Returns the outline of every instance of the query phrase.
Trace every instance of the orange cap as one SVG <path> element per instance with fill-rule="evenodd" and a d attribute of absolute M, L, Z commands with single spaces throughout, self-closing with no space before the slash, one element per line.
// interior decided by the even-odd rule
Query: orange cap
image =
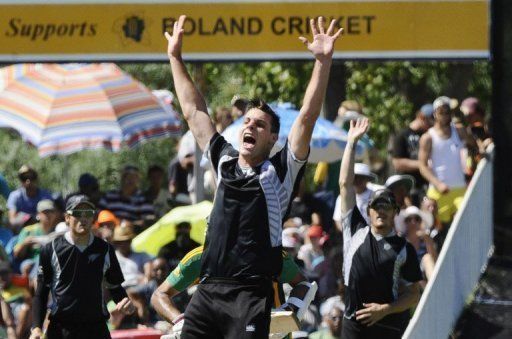
<path fill-rule="evenodd" d="M 309 238 L 321 238 L 323 235 L 323 230 L 322 226 L 318 225 L 313 225 L 308 229 L 307 234 Z"/>
<path fill-rule="evenodd" d="M 120 223 L 119 224 L 119 220 L 111 211 L 107 210 L 103 210 L 99 212 L 97 220 L 95 224 L 96 228 L 100 226 L 100 224 L 108 222 L 113 222 L 117 227 Z"/>

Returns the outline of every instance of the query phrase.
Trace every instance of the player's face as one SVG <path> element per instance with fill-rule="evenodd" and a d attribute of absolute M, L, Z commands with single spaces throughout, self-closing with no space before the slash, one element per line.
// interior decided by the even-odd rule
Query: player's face
<path fill-rule="evenodd" d="M 163 281 L 167 276 L 169 272 L 168 268 L 167 263 L 164 259 L 160 258 L 158 258 L 153 261 L 152 266 L 152 275 L 158 283 L 159 282 Z"/>
<path fill-rule="evenodd" d="M 266 158 L 270 152 L 277 139 L 277 134 L 271 132 L 271 116 L 256 108 L 252 108 L 245 115 L 243 124 L 239 136 L 239 142 L 240 146 L 239 151 L 242 156 L 252 159 Z"/>
<path fill-rule="evenodd" d="M 449 125 L 451 121 L 452 117 L 450 108 L 448 105 L 444 105 L 440 107 L 435 111 L 435 120 L 439 122 L 442 126 Z"/>
<path fill-rule="evenodd" d="M 128 172 L 123 174 L 122 181 L 122 186 L 124 187 L 135 188 L 135 189 L 139 187 L 140 179 L 140 175 L 138 172 L 134 171 L 130 171 Z"/>
<path fill-rule="evenodd" d="M 37 182 L 38 182 L 37 175 L 32 172 L 28 172 L 28 173 L 23 174 L 20 178 L 22 185 L 26 190 L 32 190 L 36 189 L 38 185 Z"/>
<path fill-rule="evenodd" d="M 366 190 L 368 182 L 369 182 L 368 178 L 364 176 L 359 175 L 355 175 L 354 180 L 354 187 L 357 194 L 360 194 Z"/>
<path fill-rule="evenodd" d="M 403 203 L 407 195 L 407 188 L 403 185 L 394 185 L 392 189 L 391 189 L 396 200 L 400 205 Z"/>
<path fill-rule="evenodd" d="M 376 228 L 380 230 L 387 230 L 387 229 L 391 230 L 394 226 L 395 208 L 393 205 L 387 204 L 378 203 L 378 204 L 370 208 L 369 209 L 369 214 L 370 218 L 371 226 Z"/>
<path fill-rule="evenodd" d="M 47 210 L 38 213 L 38 218 L 41 224 L 45 225 L 46 226 L 53 226 L 55 223 L 58 216 L 57 213 L 57 211 L 53 210 Z"/>
<path fill-rule="evenodd" d="M 79 204 L 76 208 L 71 211 L 66 213 L 65 216 L 66 222 L 69 226 L 71 231 L 77 235 L 84 235 L 90 232 L 94 221 L 95 213 L 88 204 Z"/>
<path fill-rule="evenodd" d="M 333 334 L 337 336 L 341 335 L 341 331 L 342 319 L 343 315 L 340 309 L 336 308 L 334 308 L 329 312 L 327 321 L 330 329 Z"/>
<path fill-rule="evenodd" d="M 421 229 L 421 217 L 417 215 L 412 215 L 405 218 L 404 221 L 407 230 L 407 234 L 414 234 Z"/>

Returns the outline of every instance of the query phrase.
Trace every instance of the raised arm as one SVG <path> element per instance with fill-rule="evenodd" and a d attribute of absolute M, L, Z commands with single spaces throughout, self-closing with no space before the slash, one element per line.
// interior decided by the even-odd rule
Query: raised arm
<path fill-rule="evenodd" d="M 310 81 L 306 90 L 300 114 L 293 125 L 289 137 L 290 147 L 295 156 L 300 160 L 305 160 L 309 151 L 309 145 L 315 123 L 320 113 L 327 86 L 334 48 L 334 43 L 341 33 L 343 28 L 341 28 L 335 32 L 336 20 L 332 20 L 326 33 L 324 27 L 324 18 L 320 17 L 316 23 L 314 19 L 310 19 L 311 30 L 313 34 L 313 41 L 309 42 L 304 36 L 299 38 L 307 47 L 315 57 L 315 62 Z"/>
<path fill-rule="evenodd" d="M 174 24 L 172 35 L 165 31 L 165 36 L 168 41 L 168 49 L 167 51 L 170 62 L 175 89 L 183 114 L 200 148 L 204 151 L 205 147 L 215 132 L 214 126 L 207 112 L 207 107 L 204 99 L 194 84 L 188 72 L 182 59 L 182 55 L 183 25 L 187 16 L 183 15 Z"/>
<path fill-rule="evenodd" d="M 350 121 L 350 128 L 348 132 L 347 143 L 344 151 L 340 169 L 339 179 L 341 210 L 342 215 L 353 209 L 356 204 L 356 193 L 353 185 L 354 179 L 354 174 L 355 150 L 358 140 L 367 132 L 369 125 L 367 117 L 356 121 Z"/>

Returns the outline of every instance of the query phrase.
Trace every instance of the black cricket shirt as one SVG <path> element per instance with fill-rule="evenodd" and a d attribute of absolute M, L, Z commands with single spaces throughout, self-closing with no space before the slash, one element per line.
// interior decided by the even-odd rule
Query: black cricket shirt
<path fill-rule="evenodd" d="M 364 308 L 362 303 L 376 303 L 381 304 L 390 303 L 398 299 L 399 284 L 407 285 L 421 280 L 422 276 L 414 247 L 402 237 L 397 236 L 395 231 L 385 237 L 373 234 L 356 206 L 342 217 L 343 233 L 343 247 L 344 259 L 343 270 L 345 289 L 345 317 L 354 320 L 356 311 Z M 378 324 L 398 329 L 403 330 L 408 323 L 409 315 L 408 311 L 389 315 L 380 320 Z"/>
<path fill-rule="evenodd" d="M 306 161 L 300 161 L 292 154 L 287 143 L 284 148 L 255 168 L 243 170 L 238 164 L 239 153 L 218 132 L 211 139 L 205 153 L 217 175 L 217 188 L 213 208 L 208 221 L 208 226 L 201 268 L 201 277 L 226 278 L 245 278 L 253 276 L 276 277 L 280 274 L 282 267 L 281 239 L 283 222 L 288 212 L 296 184 L 300 181 Z"/>
<path fill-rule="evenodd" d="M 38 274 L 38 284 L 43 284 L 50 289 L 52 297 L 50 320 L 55 320 L 72 323 L 91 323 L 104 321 L 110 317 L 106 307 L 103 294 L 103 283 L 109 288 L 120 285 L 124 280 L 113 246 L 98 237 L 92 237 L 92 241 L 82 252 L 63 235 L 56 238 L 41 248 L 40 259 Z"/>

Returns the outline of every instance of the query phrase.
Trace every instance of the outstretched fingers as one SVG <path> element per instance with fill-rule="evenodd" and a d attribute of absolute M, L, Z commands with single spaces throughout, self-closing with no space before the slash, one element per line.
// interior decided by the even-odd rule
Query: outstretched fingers
<path fill-rule="evenodd" d="M 172 38 L 172 37 L 176 37 L 182 34 L 183 32 L 183 27 L 186 17 L 185 15 L 181 15 L 178 20 L 173 23 L 173 28 L 172 33 L 167 32 L 164 32 L 164 35 L 169 42 Z"/>
<path fill-rule="evenodd" d="M 338 20 L 333 19 L 331 22 L 327 31 L 327 35 L 332 36 L 334 40 L 338 39 L 338 37 L 342 34 L 343 30 L 343 28 L 340 28 L 335 32 L 337 21 Z"/>
<path fill-rule="evenodd" d="M 332 35 L 334 31 L 336 23 L 336 21 L 337 20 L 333 19 L 330 24 L 326 33 L 328 34 L 326 35 Z"/>
<path fill-rule="evenodd" d="M 358 139 L 367 132 L 369 126 L 369 122 L 367 118 L 361 118 L 363 119 L 352 120 L 350 121 L 350 125 L 349 134 L 350 134 L 357 139 Z"/>
<path fill-rule="evenodd" d="M 366 118 L 361 118 L 363 119 L 358 119 L 356 123 L 357 128 L 362 131 L 366 132 L 368 128 L 368 119 Z"/>
<path fill-rule="evenodd" d="M 299 39 L 307 48 L 309 46 L 309 42 L 308 39 L 302 36 L 300 36 Z"/>
<path fill-rule="evenodd" d="M 337 32 L 333 35 L 333 39 L 335 40 L 339 38 L 338 37 L 342 34 L 343 30 L 343 28 L 339 28 Z"/>
<path fill-rule="evenodd" d="M 324 17 L 322 16 L 321 15 L 318 19 L 318 27 L 320 34 L 325 34 L 324 23 Z"/>
<path fill-rule="evenodd" d="M 178 20 L 174 22 L 173 34 L 180 35 L 183 33 L 183 28 L 186 17 L 185 15 L 181 15 Z"/>
<path fill-rule="evenodd" d="M 168 41 L 169 41 L 171 37 L 181 35 L 183 32 L 183 28 L 186 17 L 185 15 L 181 15 L 177 21 L 174 21 L 173 26 L 172 34 L 170 34 L 167 32 L 164 33 L 164 34 Z"/>
<path fill-rule="evenodd" d="M 311 31 L 313 35 L 314 36 L 318 34 L 318 30 L 317 29 L 315 19 L 310 19 L 310 25 Z"/>
<path fill-rule="evenodd" d="M 179 30 L 183 29 L 184 23 L 186 19 L 186 15 L 180 15 L 179 19 L 178 20 L 178 28 Z"/>
<path fill-rule="evenodd" d="M 177 35 L 178 29 L 178 21 L 175 21 L 173 25 L 173 35 Z"/>

